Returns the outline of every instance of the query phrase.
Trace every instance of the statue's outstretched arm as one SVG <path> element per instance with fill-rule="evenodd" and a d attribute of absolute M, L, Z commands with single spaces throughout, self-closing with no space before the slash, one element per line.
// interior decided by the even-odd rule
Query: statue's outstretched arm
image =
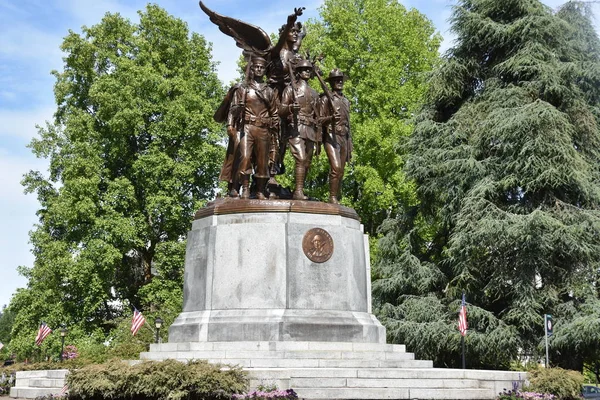
<path fill-rule="evenodd" d="M 281 33 L 277 43 L 273 49 L 271 53 L 275 54 L 279 53 L 285 44 L 288 35 L 290 31 L 294 25 L 297 19 L 297 17 L 302 15 L 304 7 L 299 7 L 294 9 L 294 13 L 289 15 L 284 29 Z"/>

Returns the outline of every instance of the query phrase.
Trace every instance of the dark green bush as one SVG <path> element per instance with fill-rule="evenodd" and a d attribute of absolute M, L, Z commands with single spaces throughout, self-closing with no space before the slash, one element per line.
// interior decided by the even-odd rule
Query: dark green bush
<path fill-rule="evenodd" d="M 584 380 L 584 376 L 580 372 L 562 369 L 563 368 L 541 368 L 528 371 L 528 379 L 530 383 L 526 390 L 542 393 L 547 393 L 555 395 L 560 400 L 570 400 L 581 399 L 581 391 Z"/>
<path fill-rule="evenodd" d="M 19 371 L 47 370 L 69 369 L 77 368 L 83 365 L 76 359 L 74 360 L 66 360 L 62 363 L 56 362 L 47 362 L 25 363 L 16 363 L 8 366 L 0 367 L 0 376 L 2 373 L 9 374 Z"/>
<path fill-rule="evenodd" d="M 49 395 L 38 396 L 34 398 L 36 399 L 33 400 L 56 400 L 57 398 L 61 398 L 61 396 L 55 396 L 51 394 L 47 394 Z"/>
<path fill-rule="evenodd" d="M 131 366 L 123 362 L 115 361 L 98 365 L 90 365 L 71 372 L 67 377 L 67 383 L 69 387 L 69 400 L 117 400 L 121 399 L 160 400 L 209 400 L 230 399 L 233 394 L 243 392 L 247 387 L 248 382 L 245 373 L 239 368 L 229 367 L 222 370 L 222 366 L 210 364 L 205 361 L 191 361 L 187 364 L 173 360 L 168 360 L 160 362 L 153 362 L 149 361 Z"/>

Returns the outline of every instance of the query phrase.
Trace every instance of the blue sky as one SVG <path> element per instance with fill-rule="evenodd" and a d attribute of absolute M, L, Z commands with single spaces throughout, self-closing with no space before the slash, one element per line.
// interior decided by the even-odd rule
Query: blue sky
<path fill-rule="evenodd" d="M 105 12 L 117 12 L 137 23 L 137 11 L 145 7 L 146 1 L 125 0 L 0 0 L 0 222 L 0 307 L 8 302 L 17 288 L 26 286 L 26 280 L 15 271 L 19 265 L 31 267 L 33 263 L 28 233 L 37 221 L 36 212 L 39 206 L 34 194 L 25 195 L 20 184 L 23 174 L 30 170 L 46 171 L 47 161 L 35 158 L 26 146 L 37 133 L 35 125 L 43 125 L 46 120 L 51 120 L 55 107 L 53 93 L 54 78 L 49 74 L 52 69 L 62 70 L 62 56 L 59 46 L 69 29 L 79 33 L 83 25 L 91 26 L 99 22 Z M 192 31 L 202 34 L 213 44 L 213 59 L 219 62 L 219 76 L 226 84 L 237 76 L 235 63 L 240 53 L 233 40 L 220 32 L 199 8 L 196 0 L 157 0 L 157 4 L 173 15 L 186 21 Z M 300 21 L 317 16 L 322 0 L 306 0 L 302 2 L 253 0 L 206 0 L 204 4 L 220 13 L 244 20 L 261 27 L 268 33 L 275 32 L 295 6 L 305 6 L 306 10 Z M 445 39 L 441 50 L 449 48 L 452 40 L 447 23 L 454 0 L 402 0 L 405 6 L 418 9 L 430 19 Z M 562 4 L 563 0 L 545 0 L 544 3 L 554 8 Z M 596 15 L 600 15 L 600 6 L 595 5 Z"/>

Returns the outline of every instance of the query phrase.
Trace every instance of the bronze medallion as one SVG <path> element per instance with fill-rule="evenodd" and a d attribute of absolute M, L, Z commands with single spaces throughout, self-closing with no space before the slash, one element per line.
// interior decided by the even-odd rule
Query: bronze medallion
<path fill-rule="evenodd" d="M 320 228 L 312 228 L 304 236 L 302 243 L 303 250 L 308 259 L 316 263 L 323 263 L 330 259 L 334 249 L 333 240 L 328 232 Z"/>

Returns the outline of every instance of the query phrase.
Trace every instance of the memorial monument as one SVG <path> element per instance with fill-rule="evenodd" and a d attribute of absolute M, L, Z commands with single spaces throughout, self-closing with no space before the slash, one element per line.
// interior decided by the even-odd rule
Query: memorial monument
<path fill-rule="evenodd" d="M 228 197 L 214 202 L 198 212 L 187 240 L 183 312 L 169 329 L 169 342 L 216 341 L 316 341 L 385 343 L 385 329 L 370 312 L 369 272 L 367 266 L 368 244 L 355 211 L 337 204 L 345 164 L 351 153 L 349 102 L 342 93 L 345 76 L 338 68 L 328 75 L 331 89 L 324 84 L 325 94 L 321 97 L 306 83 L 312 74 L 320 74 L 310 61 L 302 58 L 298 51 L 303 35 L 297 17 L 302 15 L 302 8 L 296 8 L 280 31 L 279 41 L 274 46 L 266 33 L 259 28 L 216 13 L 200 2 L 200 6 L 221 31 L 233 37 L 246 54 L 248 63 L 246 80 L 230 90 L 215 115 L 215 120 L 226 122 L 230 143 L 221 175 L 229 184 Z M 322 141 L 331 164 L 329 204 L 308 200 L 303 191 L 304 181 L 315 149 Z M 284 199 L 266 190 L 271 171 L 277 170 L 287 145 L 294 157 L 296 185 L 292 199 Z M 250 192 L 250 177 L 255 181 Z M 262 82 L 267 71 L 267 82 Z"/>
<path fill-rule="evenodd" d="M 245 80 L 231 88 L 215 114 L 215 120 L 226 124 L 229 142 L 220 178 L 228 183 L 228 193 L 197 212 L 188 236 L 185 263 L 183 311 L 169 329 L 168 343 L 152 345 L 150 351 L 141 355 L 143 359 L 182 359 L 203 358 L 213 362 L 240 365 L 248 370 L 255 384 L 264 379 L 274 381 L 282 388 L 293 387 L 305 399 L 409 398 L 430 399 L 492 399 L 504 388 L 510 388 L 518 373 L 433 369 L 431 361 L 418 360 L 401 345 L 386 344 L 386 330 L 372 313 L 368 241 L 355 210 L 339 204 L 341 184 L 346 164 L 352 154 L 350 103 L 343 93 L 345 74 L 336 67 L 324 79 L 313 61 L 302 56 L 299 49 L 306 33 L 298 19 L 304 8 L 296 8 L 282 27 L 276 44 L 258 27 L 214 12 L 200 1 L 200 7 L 224 34 L 233 37 L 248 61 Z M 328 202 L 310 201 L 304 193 L 304 182 L 313 154 L 324 146 L 330 165 Z M 286 192 L 277 184 L 276 175 L 282 172 L 282 160 L 288 146 L 295 162 L 295 189 Z M 305 83 L 314 75 L 321 83 L 323 93 L 319 95 Z"/>

